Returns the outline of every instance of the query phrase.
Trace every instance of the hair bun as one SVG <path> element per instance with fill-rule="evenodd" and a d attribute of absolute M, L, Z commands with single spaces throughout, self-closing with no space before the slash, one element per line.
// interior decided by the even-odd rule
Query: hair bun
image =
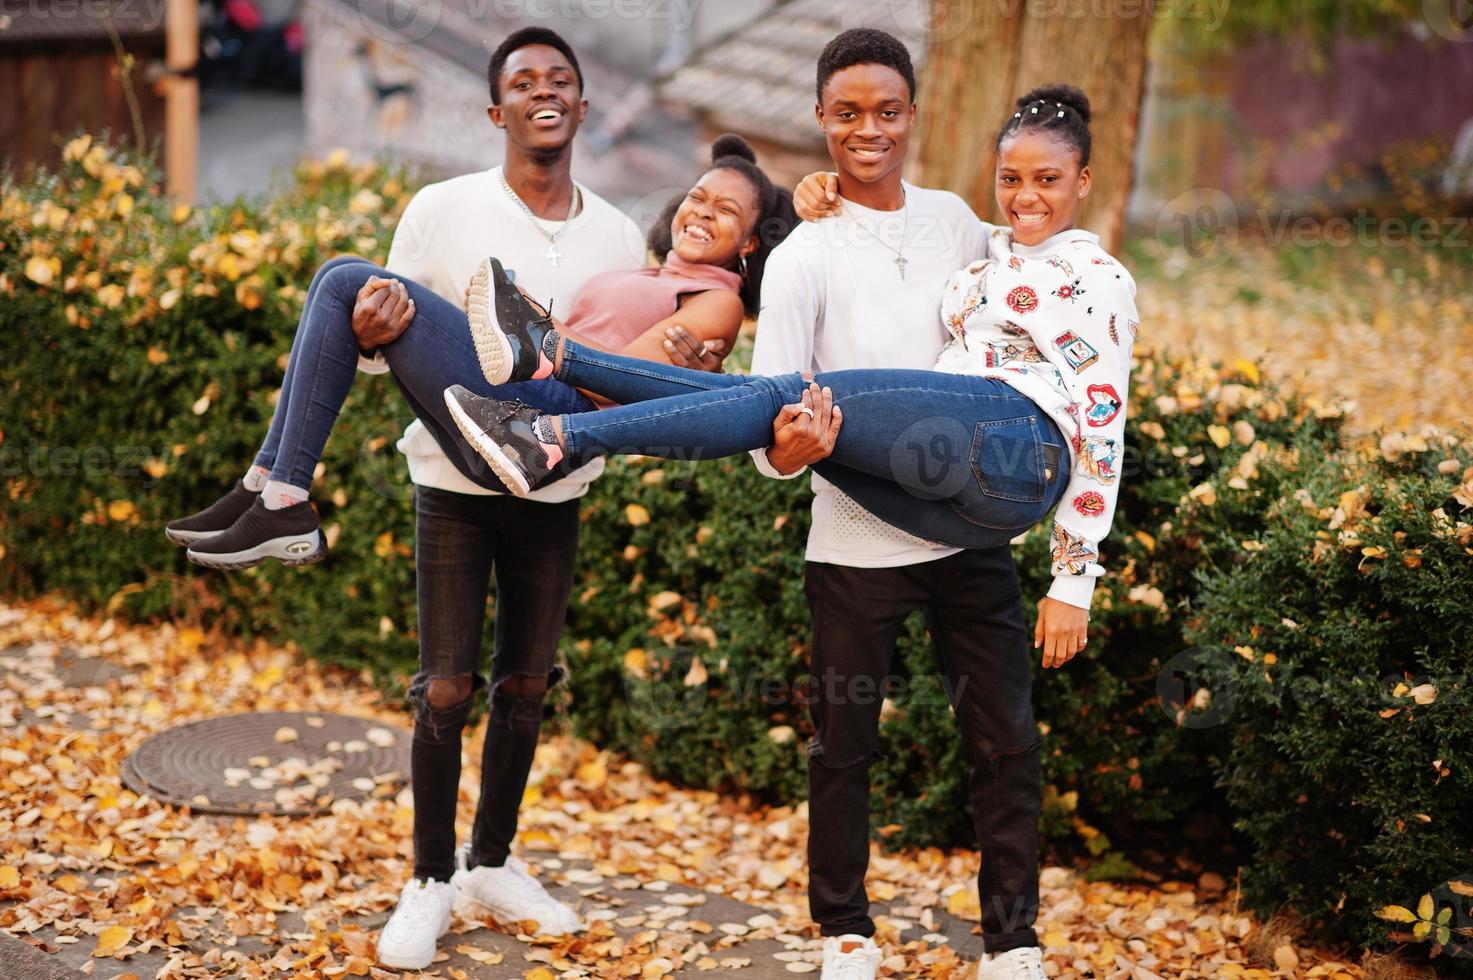
<path fill-rule="evenodd" d="M 717 138 L 713 143 L 711 149 L 711 158 L 713 162 L 723 158 L 733 156 L 741 158 L 755 164 L 757 160 L 755 152 L 745 139 L 736 134 L 728 133 Z"/>
<path fill-rule="evenodd" d="M 1041 101 L 1060 104 L 1074 109 L 1086 125 L 1091 121 L 1091 108 L 1089 100 L 1082 90 L 1074 86 L 1063 84 L 1053 84 L 1034 88 L 1017 100 L 1016 107 L 1019 111 L 1024 111 L 1034 104 Z"/>

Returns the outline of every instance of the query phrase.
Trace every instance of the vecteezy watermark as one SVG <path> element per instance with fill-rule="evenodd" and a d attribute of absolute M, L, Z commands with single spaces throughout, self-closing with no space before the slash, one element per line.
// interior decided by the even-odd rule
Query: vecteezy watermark
<path fill-rule="evenodd" d="M 413 496 L 414 488 L 400 453 L 396 451 L 397 440 L 414 418 L 386 419 L 376 423 L 359 445 L 357 468 L 359 477 L 376 494 L 389 500 L 406 500 Z M 447 457 L 442 455 L 431 461 L 427 461 L 428 465 L 440 465 L 452 471 L 454 467 Z"/>
<path fill-rule="evenodd" d="M 1228 261 L 1237 249 L 1240 221 L 1236 205 L 1228 194 L 1216 188 L 1195 188 L 1178 195 L 1165 205 L 1158 214 L 1155 238 L 1166 254 L 1168 262 L 1180 268 L 1201 271 L 1217 267 Z"/>
<path fill-rule="evenodd" d="M 66 22 L 85 17 L 102 22 L 110 22 L 121 28 L 140 28 L 146 25 L 152 27 L 162 23 L 168 0 L 0 0 L 0 16 L 9 19 L 20 17 L 33 22 Z"/>
<path fill-rule="evenodd" d="M 1157 678 L 1157 699 L 1163 711 L 1180 727 L 1191 729 L 1207 729 L 1224 723 L 1231 717 L 1235 704 L 1232 687 L 1219 682 L 1232 666 L 1232 654 L 1222 647 L 1192 647 L 1175 655 L 1164 664 Z"/>
<path fill-rule="evenodd" d="M 900 675 L 840 674 L 832 669 L 817 677 L 807 675 L 793 679 L 755 671 L 742 672 L 706 666 L 695 651 L 676 651 L 660 664 L 648 663 L 649 655 L 641 652 L 637 669 L 626 668 L 623 677 L 627 706 L 638 721 L 652 730 L 670 730 L 697 724 L 710 702 L 719 701 L 724 710 L 734 704 L 760 703 L 764 709 L 807 712 L 818 702 L 830 707 L 885 705 L 897 710 L 909 710 L 924 706 L 947 707 L 957 703 L 970 681 L 965 676 L 954 681 L 943 675 Z"/>
<path fill-rule="evenodd" d="M 1260 208 L 1257 218 L 1265 241 L 1276 247 L 1285 244 L 1303 247 L 1318 245 L 1395 248 L 1407 246 L 1457 248 L 1473 248 L 1473 222 L 1466 216 L 1379 217 L 1362 210 L 1350 215 L 1321 219 L 1280 210 L 1276 215 Z"/>
<path fill-rule="evenodd" d="M 1304 711 L 1320 705 L 1333 705 L 1337 711 L 1358 710 L 1392 715 L 1406 709 L 1419 710 L 1435 703 L 1443 709 L 1468 706 L 1473 700 L 1473 678 L 1467 675 L 1422 675 L 1410 678 L 1400 673 L 1377 676 L 1360 673 L 1320 675 L 1295 671 L 1293 666 L 1279 661 L 1271 678 L 1264 677 L 1265 661 L 1256 660 L 1244 647 L 1231 652 L 1222 647 L 1204 646 L 1186 649 L 1166 661 L 1155 680 L 1159 706 L 1180 728 L 1205 729 L 1229 722 L 1240 705 L 1251 703 L 1258 709 L 1286 710 L 1292 706 Z"/>
<path fill-rule="evenodd" d="M 1435 953 L 1452 957 L 1473 958 L 1473 875 L 1461 875 L 1434 887 L 1413 904 L 1384 906 L 1375 912 L 1378 917 L 1392 924 L 1388 937 L 1398 942 L 1431 944 Z"/>
<path fill-rule="evenodd" d="M 687 31 L 694 21 L 700 0 L 463 0 L 459 7 L 473 24 L 500 23 L 509 25 L 611 19 L 669 22 L 673 33 Z M 383 40 L 391 42 L 412 42 L 421 40 L 438 28 L 444 15 L 443 0 L 354 0 L 360 20 L 368 30 Z"/>
<path fill-rule="evenodd" d="M 1219 29 L 1225 20 L 1232 0 L 939 0 L 933 4 L 926 0 L 890 0 L 890 23 L 875 24 L 845 22 L 845 26 L 877 26 L 893 31 L 903 38 L 932 45 L 957 38 L 976 20 L 993 13 L 1010 20 L 1026 17 L 1037 20 L 1122 20 L 1146 18 L 1201 21 L 1209 32 Z M 857 12 L 851 20 L 859 20 Z"/>
<path fill-rule="evenodd" d="M 1460 43 L 1473 42 L 1473 0 L 1422 0 L 1423 20 L 1432 31 L 1447 40 Z"/>
<path fill-rule="evenodd" d="M 1473 220 L 1464 215 L 1379 216 L 1362 209 L 1353 213 L 1325 218 L 1302 214 L 1287 208 L 1254 210 L 1246 220 L 1229 194 L 1217 188 L 1197 188 L 1178 195 L 1158 212 L 1155 241 L 1169 264 L 1186 271 L 1204 271 L 1225 264 L 1237 250 L 1244 230 L 1252 230 L 1269 246 L 1395 248 L 1410 247 L 1473 248 Z"/>
<path fill-rule="evenodd" d="M 557 18 L 567 21 L 616 19 L 650 21 L 669 21 L 673 31 L 683 32 L 693 24 L 701 0 L 465 0 L 466 9 L 473 19 L 479 22 L 490 16 L 511 21 L 545 21 Z"/>
<path fill-rule="evenodd" d="M 920 499 L 937 500 L 949 499 L 959 494 L 974 476 L 967 455 L 974 436 L 968 427 L 953 417 L 935 416 L 916 421 L 902 433 L 891 446 L 890 463 L 893 480 Z"/>
<path fill-rule="evenodd" d="M 21 477 L 65 478 L 143 478 L 139 485 L 145 488 L 154 488 L 165 469 L 162 460 L 169 456 L 164 449 L 144 446 L 55 446 L 32 441 L 28 446 L 0 445 L 0 476 L 8 480 Z"/>

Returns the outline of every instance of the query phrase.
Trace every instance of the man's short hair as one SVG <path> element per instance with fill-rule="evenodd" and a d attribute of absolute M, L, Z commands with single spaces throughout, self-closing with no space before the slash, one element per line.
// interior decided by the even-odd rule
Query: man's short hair
<path fill-rule="evenodd" d="M 488 79 L 492 103 L 500 105 L 500 78 L 507 60 L 515 51 L 528 46 L 545 45 L 556 49 L 566 57 L 576 77 L 580 92 L 584 89 L 584 82 L 579 62 L 568 42 L 553 30 L 543 27 L 526 27 L 513 32 L 493 51 L 488 68 Z"/>
<path fill-rule="evenodd" d="M 858 28 L 844 31 L 831 40 L 820 55 L 817 66 L 817 99 L 821 104 L 825 85 L 834 74 L 852 66 L 864 64 L 876 64 L 892 68 L 904 78 L 909 88 L 911 101 L 915 102 L 916 82 L 914 68 L 909 52 L 903 43 L 890 34 L 876 29 Z"/>

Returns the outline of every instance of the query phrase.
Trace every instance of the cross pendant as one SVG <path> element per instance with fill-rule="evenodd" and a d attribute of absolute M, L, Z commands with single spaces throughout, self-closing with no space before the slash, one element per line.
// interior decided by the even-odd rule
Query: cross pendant
<path fill-rule="evenodd" d="M 905 274 L 908 261 L 903 255 L 897 255 L 894 261 L 899 271 L 901 279 L 905 280 Z"/>
<path fill-rule="evenodd" d="M 558 247 L 555 242 L 550 242 L 545 256 L 551 263 L 555 267 L 559 266 L 559 262 L 563 254 Z"/>

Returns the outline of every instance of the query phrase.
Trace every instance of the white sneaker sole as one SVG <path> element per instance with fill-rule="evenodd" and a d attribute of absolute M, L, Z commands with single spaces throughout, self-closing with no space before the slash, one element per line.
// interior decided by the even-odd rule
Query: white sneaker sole
<path fill-rule="evenodd" d="M 501 482 L 516 496 L 525 497 L 531 491 L 530 483 L 526 475 L 510 456 L 486 434 L 476 424 L 447 392 L 445 402 L 457 427 L 467 441 L 487 463 Z"/>
<path fill-rule="evenodd" d="M 488 382 L 494 386 L 506 384 L 510 379 L 514 364 L 514 352 L 495 315 L 496 293 L 489 257 L 480 263 L 471 280 L 467 295 L 466 312 L 474 345 L 482 371 Z"/>
<path fill-rule="evenodd" d="M 575 929 L 564 931 L 551 931 L 552 927 L 544 924 L 541 919 L 534 916 L 519 917 L 515 911 L 497 907 L 463 892 L 457 896 L 455 910 L 464 918 L 474 918 L 476 911 L 483 909 L 503 925 L 513 925 L 529 918 L 538 922 L 538 935 L 570 935 L 584 931 L 586 927 L 580 920 Z"/>
<path fill-rule="evenodd" d="M 438 946 L 438 939 L 449 931 L 450 923 L 448 919 L 440 931 L 435 942 L 425 952 L 401 950 L 392 950 L 387 952 L 380 946 L 377 951 L 377 962 L 382 966 L 398 969 L 421 970 L 428 968 L 433 962 Z"/>
<path fill-rule="evenodd" d="M 253 567 L 268 559 L 275 559 L 288 566 L 302 566 L 320 563 L 326 556 L 328 550 L 320 528 L 305 535 L 290 535 L 269 540 L 249 549 L 233 553 L 211 554 L 188 550 L 185 555 L 192 562 L 201 566 L 225 570 L 237 570 Z"/>

